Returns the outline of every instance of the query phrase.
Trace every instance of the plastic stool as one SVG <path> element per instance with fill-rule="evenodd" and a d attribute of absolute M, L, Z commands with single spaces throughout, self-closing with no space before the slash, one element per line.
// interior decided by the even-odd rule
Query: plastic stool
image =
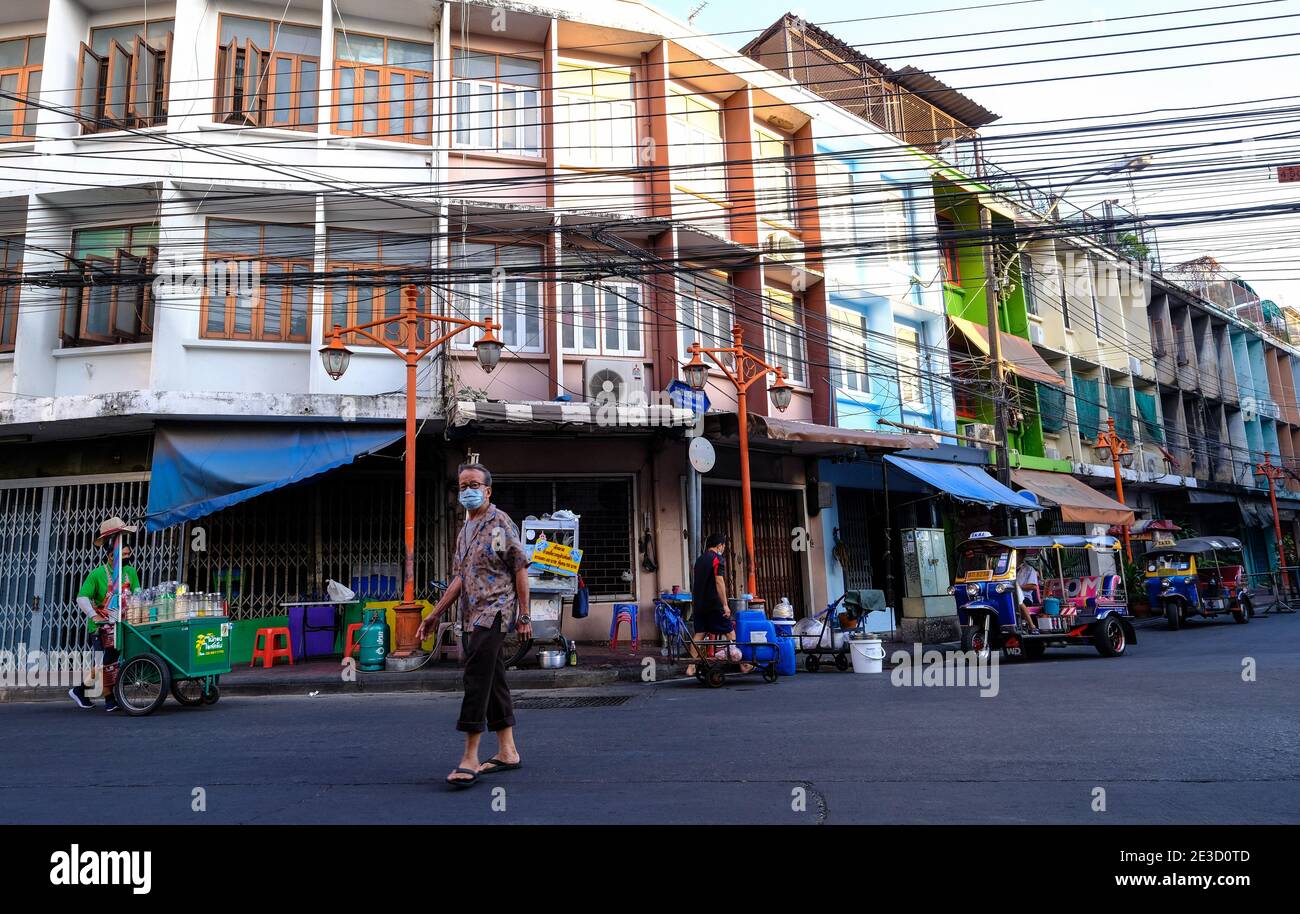
<path fill-rule="evenodd" d="M 250 667 L 254 666 L 259 656 L 263 661 L 263 668 L 271 668 L 276 658 L 283 657 L 289 661 L 289 665 L 293 665 L 290 630 L 286 627 L 260 628 L 255 634 L 252 656 Z M 283 646 L 278 646 L 276 640 L 283 636 Z M 258 646 L 260 639 L 262 646 Z"/>
<path fill-rule="evenodd" d="M 634 653 L 639 647 L 638 625 L 637 621 L 638 611 L 637 603 L 617 603 L 613 606 L 610 633 L 610 644 L 611 650 L 617 649 L 617 636 L 620 623 L 626 619 L 628 623 L 631 639 L 631 648 Z"/>
<path fill-rule="evenodd" d="M 350 623 L 346 629 L 343 658 L 351 657 L 355 652 L 359 650 L 359 640 L 355 637 L 363 627 L 363 623 Z"/>

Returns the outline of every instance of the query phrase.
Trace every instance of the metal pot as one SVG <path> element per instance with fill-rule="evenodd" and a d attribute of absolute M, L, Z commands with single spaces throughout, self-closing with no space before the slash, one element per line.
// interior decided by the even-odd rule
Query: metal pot
<path fill-rule="evenodd" d="M 566 663 L 566 652 L 559 650 L 543 650 L 539 652 L 540 666 L 545 669 L 556 669 L 563 668 Z"/>

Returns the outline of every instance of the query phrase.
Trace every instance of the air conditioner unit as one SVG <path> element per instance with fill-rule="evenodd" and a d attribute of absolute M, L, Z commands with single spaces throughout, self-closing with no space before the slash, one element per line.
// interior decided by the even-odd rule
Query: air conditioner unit
<path fill-rule="evenodd" d="M 1129 356 L 1129 373 L 1132 375 L 1142 375 L 1142 362 L 1137 356 Z"/>
<path fill-rule="evenodd" d="M 624 360 L 588 359 L 584 364 L 584 386 L 588 400 L 606 405 L 644 404 L 643 366 L 638 362 Z"/>
<path fill-rule="evenodd" d="M 1045 446 L 1044 449 L 1045 456 L 1049 459 L 1054 460 L 1062 460 L 1060 449 L 1057 447 L 1049 446 Z"/>
<path fill-rule="evenodd" d="M 998 444 L 995 426 L 985 423 L 965 423 L 962 427 L 962 434 L 969 439 L 974 439 L 978 445 L 992 447 Z"/>
<path fill-rule="evenodd" d="M 1161 465 L 1161 461 L 1155 457 L 1149 455 L 1145 457 L 1144 464 L 1146 472 L 1153 475 L 1164 475 L 1164 471 Z"/>
<path fill-rule="evenodd" d="M 1029 338 L 1032 343 L 1038 345 L 1044 345 L 1044 330 L 1041 324 L 1031 322 L 1029 325 Z"/>
<path fill-rule="evenodd" d="M 764 253 L 773 259 L 783 261 L 790 261 L 799 256 L 801 251 L 801 243 L 789 232 L 777 230 L 770 233 L 764 238 L 762 244 Z"/>

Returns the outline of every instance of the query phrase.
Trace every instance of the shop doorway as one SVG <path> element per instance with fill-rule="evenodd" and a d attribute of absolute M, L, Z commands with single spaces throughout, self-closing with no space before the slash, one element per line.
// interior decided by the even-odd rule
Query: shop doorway
<path fill-rule="evenodd" d="M 807 614 L 804 592 L 804 553 L 793 549 L 794 531 L 806 526 L 801 492 L 782 489 L 754 488 L 753 493 L 756 575 L 759 595 L 769 601 L 769 608 L 783 597 L 787 597 L 799 618 Z M 703 536 L 720 531 L 727 536 L 731 560 L 728 564 L 728 594 L 742 593 L 745 579 L 741 499 L 740 487 L 705 483 L 703 487 L 702 512 Z"/>
<path fill-rule="evenodd" d="M 836 487 L 836 503 L 838 507 L 838 535 L 834 550 L 834 557 L 839 565 L 844 578 L 845 590 L 870 589 L 874 587 L 872 569 L 872 539 L 870 531 L 871 518 L 876 517 L 872 493 L 865 489 Z"/>

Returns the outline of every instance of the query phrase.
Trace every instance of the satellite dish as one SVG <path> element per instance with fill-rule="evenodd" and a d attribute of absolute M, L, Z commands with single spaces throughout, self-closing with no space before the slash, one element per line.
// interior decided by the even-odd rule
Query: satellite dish
<path fill-rule="evenodd" d="M 688 448 L 688 457 L 693 468 L 699 473 L 707 473 L 714 467 L 716 457 L 715 450 L 710 441 L 702 437 L 691 438 Z"/>

